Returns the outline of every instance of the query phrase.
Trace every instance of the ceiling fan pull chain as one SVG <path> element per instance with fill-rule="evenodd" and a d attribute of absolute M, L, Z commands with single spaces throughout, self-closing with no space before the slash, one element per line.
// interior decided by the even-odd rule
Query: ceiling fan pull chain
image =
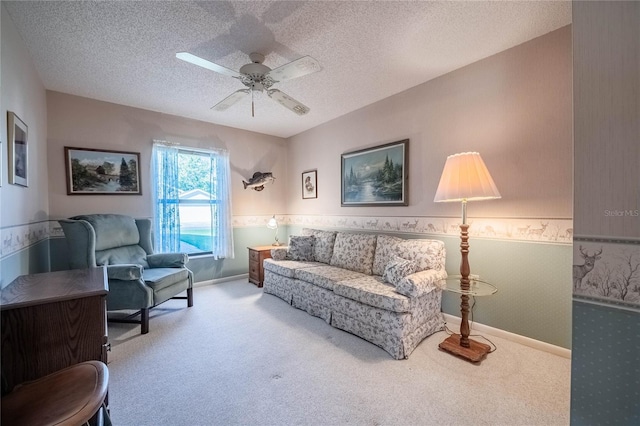
<path fill-rule="evenodd" d="M 252 113 L 252 117 L 255 117 L 254 112 L 254 92 L 255 91 L 251 90 L 252 101 L 251 105 Z"/>

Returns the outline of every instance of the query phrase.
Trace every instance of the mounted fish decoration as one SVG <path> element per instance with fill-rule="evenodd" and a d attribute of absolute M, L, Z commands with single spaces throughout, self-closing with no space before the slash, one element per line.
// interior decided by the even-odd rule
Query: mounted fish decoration
<path fill-rule="evenodd" d="M 273 182 L 275 179 L 271 172 L 256 172 L 252 175 L 254 176 L 247 181 L 243 181 L 244 189 L 251 188 L 257 191 L 263 191 L 265 183 Z"/>

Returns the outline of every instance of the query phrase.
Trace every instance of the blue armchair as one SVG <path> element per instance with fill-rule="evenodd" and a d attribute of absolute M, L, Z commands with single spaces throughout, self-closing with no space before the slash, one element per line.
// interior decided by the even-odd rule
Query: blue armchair
<path fill-rule="evenodd" d="M 69 265 L 72 270 L 106 265 L 109 287 L 109 292 L 107 296 L 107 311 L 128 310 L 139 311 L 124 319 L 108 319 L 113 322 L 132 322 L 141 324 L 141 335 L 149 332 L 149 310 L 154 307 L 170 299 L 187 299 L 187 307 L 193 306 L 193 273 L 185 267 L 189 257 L 183 253 L 169 253 L 153 254 L 151 234 L 151 221 L 147 219 L 135 219 L 128 216 L 113 214 L 94 214 L 77 216 L 59 222 L 63 229 L 67 242 L 69 254 Z M 186 296 L 176 296 L 186 290 Z M 140 320 L 135 319 L 139 314 Z"/>

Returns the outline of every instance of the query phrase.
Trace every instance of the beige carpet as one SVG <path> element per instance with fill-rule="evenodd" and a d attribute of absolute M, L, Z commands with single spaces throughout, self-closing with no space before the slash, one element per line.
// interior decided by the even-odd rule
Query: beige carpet
<path fill-rule="evenodd" d="M 407 360 L 395 361 L 383 350 L 351 334 L 338 330 L 242 280 L 195 288 L 195 306 L 187 310 L 186 301 L 172 300 L 152 310 L 149 335 L 139 335 L 139 326 L 131 324 L 110 324 L 109 329 L 112 350 L 109 361 L 110 379 L 109 389 L 111 416 L 115 425 L 425 425 L 569 425 L 570 360 L 490 336 L 498 349 L 479 364 L 472 364 L 439 350 L 437 344 L 447 336 L 443 331 L 424 340 Z"/>

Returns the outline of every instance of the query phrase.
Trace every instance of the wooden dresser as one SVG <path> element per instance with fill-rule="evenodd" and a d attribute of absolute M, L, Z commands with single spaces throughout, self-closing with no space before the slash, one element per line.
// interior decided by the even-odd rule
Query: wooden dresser
<path fill-rule="evenodd" d="M 0 291 L 2 375 L 9 390 L 25 381 L 33 380 L 80 362 L 95 360 L 107 363 L 108 342 L 106 316 L 106 299 L 108 284 L 105 267 L 45 273 L 20 276 Z"/>
<path fill-rule="evenodd" d="M 266 259 L 271 258 L 271 250 L 275 248 L 281 248 L 270 244 L 269 246 L 262 246 L 248 247 L 249 253 L 249 282 L 255 284 L 259 287 L 263 287 L 264 276 L 263 261 Z"/>

